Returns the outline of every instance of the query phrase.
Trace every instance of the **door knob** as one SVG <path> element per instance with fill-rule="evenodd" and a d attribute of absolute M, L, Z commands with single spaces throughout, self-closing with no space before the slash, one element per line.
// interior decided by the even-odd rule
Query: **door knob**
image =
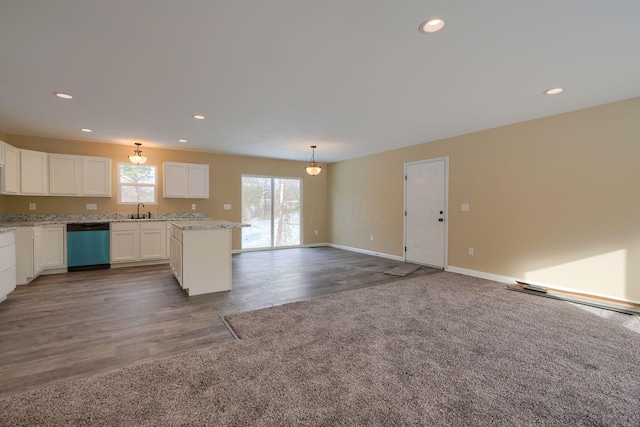
<path fill-rule="evenodd" d="M 438 220 L 439 222 L 443 222 L 445 220 L 443 218 L 439 218 Z"/>
<path fill-rule="evenodd" d="M 440 214 L 443 214 L 443 211 L 441 209 Z"/>

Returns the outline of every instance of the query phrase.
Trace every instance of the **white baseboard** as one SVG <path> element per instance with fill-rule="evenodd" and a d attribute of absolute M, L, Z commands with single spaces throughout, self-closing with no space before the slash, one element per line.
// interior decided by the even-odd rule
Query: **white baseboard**
<path fill-rule="evenodd" d="M 307 248 L 322 247 L 327 247 L 331 245 L 328 243 L 314 243 L 312 244 L 305 244 L 301 246 Z"/>
<path fill-rule="evenodd" d="M 233 249 L 230 253 L 235 254 L 250 252 L 266 251 L 275 250 L 285 249 L 306 248 L 318 247 L 329 246 L 329 243 L 317 243 L 313 244 L 305 244 L 297 246 L 270 247 L 262 248 L 237 249 Z"/>
<path fill-rule="evenodd" d="M 511 284 L 515 284 L 517 279 L 507 276 L 498 275 L 490 273 L 474 270 L 458 267 L 452 266 L 448 266 L 444 269 L 446 271 L 455 273 L 494 281 L 502 283 Z"/>
<path fill-rule="evenodd" d="M 451 272 L 469 276 L 481 278 L 507 284 L 515 284 L 517 281 L 547 288 L 550 290 L 556 290 L 562 292 L 569 292 L 583 295 L 589 297 L 610 299 L 611 300 L 635 304 L 640 304 L 640 301 L 618 297 L 603 294 L 588 292 L 579 289 L 559 286 L 528 280 L 499 275 L 468 269 L 453 266 L 449 266 L 444 270 Z"/>
<path fill-rule="evenodd" d="M 370 255 L 404 262 L 404 257 L 371 251 L 353 247 L 346 246 L 330 243 L 328 246 L 339 249 Z"/>
<path fill-rule="evenodd" d="M 547 284 L 540 282 L 529 280 L 522 279 L 518 279 L 520 282 L 544 287 L 552 290 L 556 290 L 562 292 L 567 292 L 571 293 L 580 294 L 591 297 L 608 299 L 617 301 L 630 303 L 635 304 L 640 304 L 640 301 L 607 295 L 598 293 L 586 292 L 584 290 Z"/>

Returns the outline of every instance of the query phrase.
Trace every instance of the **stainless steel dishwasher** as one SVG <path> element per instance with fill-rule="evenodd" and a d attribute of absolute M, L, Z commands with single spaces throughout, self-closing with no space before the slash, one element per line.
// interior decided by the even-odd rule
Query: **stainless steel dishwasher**
<path fill-rule="evenodd" d="M 67 254 L 68 272 L 110 268 L 110 231 L 109 223 L 75 223 L 71 224 L 67 224 Z"/>

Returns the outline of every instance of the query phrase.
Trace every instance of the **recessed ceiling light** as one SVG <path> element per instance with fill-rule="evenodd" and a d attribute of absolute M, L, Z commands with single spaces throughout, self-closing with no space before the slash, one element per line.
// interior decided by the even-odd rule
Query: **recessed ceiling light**
<path fill-rule="evenodd" d="M 71 99 L 74 97 L 71 95 L 66 93 L 58 92 L 54 92 L 53 94 L 58 97 L 64 99 Z"/>
<path fill-rule="evenodd" d="M 551 88 L 553 89 L 546 90 L 544 93 L 544 94 L 549 95 L 553 95 L 558 94 L 564 91 L 564 89 L 562 88 Z"/>
<path fill-rule="evenodd" d="M 436 18 L 432 18 L 425 21 L 420 25 L 419 30 L 423 33 L 431 33 L 436 32 L 440 30 L 444 27 L 445 23 L 442 19 Z"/>
<path fill-rule="evenodd" d="M 179 139 L 178 142 L 185 143 L 188 141 L 185 139 Z"/>
<path fill-rule="evenodd" d="M 81 128 L 80 130 L 84 132 L 90 133 L 94 131 L 93 130 L 88 128 Z"/>
<path fill-rule="evenodd" d="M 193 115 L 193 118 L 196 119 L 201 120 L 205 119 L 205 116 L 201 115 Z"/>

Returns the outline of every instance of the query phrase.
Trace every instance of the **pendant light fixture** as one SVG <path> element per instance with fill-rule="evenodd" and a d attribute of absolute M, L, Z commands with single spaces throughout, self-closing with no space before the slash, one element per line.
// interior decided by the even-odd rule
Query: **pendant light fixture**
<path fill-rule="evenodd" d="M 312 176 L 317 176 L 315 175 L 321 174 L 320 173 L 322 169 L 321 167 L 317 165 L 317 162 L 315 162 L 315 149 L 318 147 L 314 145 L 310 147 L 314 150 L 312 152 L 312 156 L 311 160 L 309 164 L 305 169 L 308 174 Z"/>
<path fill-rule="evenodd" d="M 135 143 L 136 147 L 134 151 L 134 155 L 132 156 L 128 156 L 129 160 L 133 163 L 138 165 L 143 164 L 147 161 L 147 157 L 146 156 L 142 156 L 142 152 L 140 149 L 141 143 Z"/>

